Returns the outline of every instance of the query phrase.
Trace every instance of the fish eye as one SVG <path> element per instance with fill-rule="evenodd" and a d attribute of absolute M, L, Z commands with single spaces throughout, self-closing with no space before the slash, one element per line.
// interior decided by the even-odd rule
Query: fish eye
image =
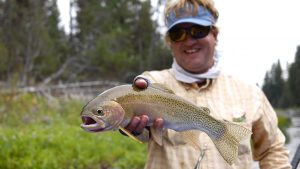
<path fill-rule="evenodd" d="M 104 111 L 102 109 L 98 109 L 97 112 L 99 116 L 104 116 Z"/>

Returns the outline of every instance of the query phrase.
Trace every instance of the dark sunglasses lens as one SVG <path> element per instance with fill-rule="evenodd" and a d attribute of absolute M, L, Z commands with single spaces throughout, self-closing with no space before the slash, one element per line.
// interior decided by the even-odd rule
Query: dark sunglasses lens
<path fill-rule="evenodd" d="M 210 31 L 210 26 L 202 26 L 196 25 L 198 26 L 194 26 L 190 29 L 190 33 L 192 37 L 198 39 L 206 37 L 209 33 Z"/>
<path fill-rule="evenodd" d="M 169 36 L 172 41 L 176 41 L 176 42 L 184 40 L 186 36 L 186 33 L 184 29 L 181 29 L 175 28 L 170 30 L 169 29 L 169 33 L 168 31 Z"/>

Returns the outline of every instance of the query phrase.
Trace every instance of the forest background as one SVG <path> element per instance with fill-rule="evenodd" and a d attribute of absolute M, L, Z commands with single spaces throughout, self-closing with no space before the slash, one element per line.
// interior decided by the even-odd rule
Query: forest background
<path fill-rule="evenodd" d="M 50 85 L 101 80 L 117 81 L 121 83 L 130 83 L 135 76 L 146 70 L 162 69 L 170 66 L 172 62 L 170 50 L 164 42 L 164 38 L 157 29 L 158 23 L 151 18 L 156 9 L 151 8 L 150 0 L 72 0 L 70 6 L 76 6 L 76 17 L 71 18 L 70 31 L 68 35 L 59 24 L 59 13 L 56 0 L 7 0 L 0 2 L 0 110 L 0 168 L 142 168 L 146 155 L 146 146 L 139 146 L 121 137 L 113 135 L 96 136 L 81 131 L 79 114 L 84 102 L 76 100 L 69 101 L 45 98 L 29 93 L 22 94 L 14 93 L 15 89 L 24 88 L 29 86 L 40 87 L 46 87 Z M 300 98 L 300 46 L 298 46 L 294 61 L 288 65 L 284 73 L 280 61 L 275 61 L 272 67 L 266 73 L 262 88 L 273 106 L 278 110 L 294 109 L 299 114 Z M 99 142 L 105 142 L 114 140 L 108 143 L 114 144 L 114 150 L 106 143 L 99 146 Z M 289 125 L 289 120 L 283 119 L 281 123 L 285 126 Z M 101 152 L 95 151 L 95 144 Z"/>
<path fill-rule="evenodd" d="M 76 17 L 70 19 L 70 33 L 66 33 L 63 28 L 58 26 L 60 21 L 56 0 L 43 0 L 39 1 L 27 0 L 22 1 L 12 0 L 10 1 L 0 1 L 0 8 L 0 87 L 7 87 L 14 86 L 21 87 L 85 81 L 94 81 L 99 79 L 114 80 L 124 82 L 130 82 L 133 77 L 146 70 L 160 69 L 170 67 L 172 60 L 171 54 L 164 41 L 163 35 L 157 30 L 158 24 L 156 20 L 150 19 L 157 9 L 151 7 L 150 1 L 130 0 L 97 0 L 83 1 L 79 0 L 71 1 L 70 5 L 76 8 Z M 280 62 L 275 61 L 270 71 L 266 72 L 262 88 L 270 100 L 273 106 L 281 108 L 296 107 L 300 104 L 300 73 L 299 48 L 298 46 L 294 62 L 287 65 L 285 77 Z M 158 1 L 158 6 L 164 1 Z"/>

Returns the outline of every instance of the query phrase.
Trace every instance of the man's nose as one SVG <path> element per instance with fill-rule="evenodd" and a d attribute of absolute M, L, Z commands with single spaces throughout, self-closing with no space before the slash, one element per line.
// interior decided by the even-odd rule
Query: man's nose
<path fill-rule="evenodd" d="M 184 41 L 184 43 L 187 45 L 192 45 L 196 43 L 197 41 L 198 40 L 194 38 L 189 34 L 188 33 Z"/>

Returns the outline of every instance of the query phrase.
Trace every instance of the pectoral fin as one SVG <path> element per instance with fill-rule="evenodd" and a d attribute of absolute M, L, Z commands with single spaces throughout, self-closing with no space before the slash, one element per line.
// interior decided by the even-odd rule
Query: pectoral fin
<path fill-rule="evenodd" d="M 162 141 L 162 137 L 163 131 L 161 128 L 156 128 L 152 126 L 150 128 L 151 136 L 155 142 L 161 146 L 163 145 Z"/>
<path fill-rule="evenodd" d="M 124 128 L 123 127 L 119 127 L 119 129 L 123 132 L 129 136 L 127 137 L 129 137 L 136 141 L 140 143 L 144 143 L 143 142 L 131 133 Z"/>

